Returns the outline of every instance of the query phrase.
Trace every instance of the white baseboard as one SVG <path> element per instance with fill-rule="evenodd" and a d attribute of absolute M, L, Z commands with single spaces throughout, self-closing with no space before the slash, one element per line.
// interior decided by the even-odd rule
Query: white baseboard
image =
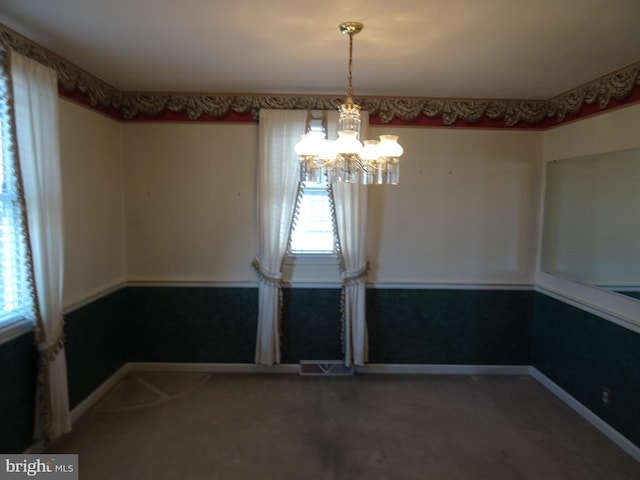
<path fill-rule="evenodd" d="M 129 371 L 129 365 L 125 364 L 82 401 L 72 409 L 71 414 L 71 419 L 72 423 L 76 422 L 82 415 L 120 381 Z"/>
<path fill-rule="evenodd" d="M 529 375 L 530 369 L 529 365 L 460 365 L 394 364 L 368 364 L 361 367 L 355 367 L 356 373 L 371 374 L 422 374 L 445 375 Z M 204 363 L 128 363 L 129 372 L 189 372 L 212 373 L 300 373 L 300 364 L 285 364 L 270 366 L 251 364 Z"/>
<path fill-rule="evenodd" d="M 128 364 L 125 364 L 76 406 L 70 411 L 71 422 L 74 423 L 88 410 L 96 403 L 129 372 L 129 368 Z M 39 440 L 30 445 L 22 454 L 38 454 L 43 452 L 46 447 L 45 441 Z"/>
<path fill-rule="evenodd" d="M 545 375 L 534 367 L 530 367 L 530 375 L 559 398 L 623 450 L 637 461 L 640 462 L 640 448 L 633 443 L 603 420 Z"/>
<path fill-rule="evenodd" d="M 427 364 L 366 364 L 368 365 L 355 367 L 357 373 L 378 374 L 418 374 L 441 375 L 529 375 L 530 369 L 529 365 L 449 365 Z"/>
<path fill-rule="evenodd" d="M 299 373 L 300 369 L 298 364 L 285 364 L 269 366 L 264 365 L 239 363 L 238 364 L 224 363 L 165 363 L 161 362 L 155 363 L 131 362 L 126 365 L 129 372 L 145 372 L 192 373 L 196 372 L 201 373 L 273 373 L 277 374 L 294 373 Z"/>
<path fill-rule="evenodd" d="M 268 366 L 253 364 L 203 363 L 165 363 L 161 362 L 155 363 L 131 362 L 124 365 L 90 394 L 71 411 L 71 420 L 73 424 L 95 404 L 128 373 L 137 372 L 143 372 L 210 373 L 273 373 L 277 374 L 292 373 L 299 373 L 299 364 L 293 364 Z M 37 449 L 36 444 L 28 449 Z"/>

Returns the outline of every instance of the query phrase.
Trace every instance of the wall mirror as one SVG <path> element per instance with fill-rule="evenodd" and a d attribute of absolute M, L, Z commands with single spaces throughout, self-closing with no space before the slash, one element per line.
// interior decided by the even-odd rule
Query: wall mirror
<path fill-rule="evenodd" d="M 541 265 L 543 271 L 567 279 L 605 289 L 640 300 L 640 149 L 634 149 L 552 161 L 547 163 Z"/>

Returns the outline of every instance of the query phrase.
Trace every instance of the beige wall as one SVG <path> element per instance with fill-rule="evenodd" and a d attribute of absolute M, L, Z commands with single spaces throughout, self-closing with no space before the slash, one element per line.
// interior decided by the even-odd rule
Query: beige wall
<path fill-rule="evenodd" d="M 66 234 L 66 305 L 123 281 L 211 282 L 255 284 L 255 274 L 249 266 L 257 251 L 255 175 L 258 128 L 255 124 L 194 123 L 120 123 L 64 100 L 60 102 Z M 640 122 L 640 104 L 570 123 L 544 132 L 529 131 L 372 126 L 371 137 L 385 132 L 398 134 L 405 150 L 399 187 L 371 187 L 370 236 L 371 282 L 383 284 L 538 284 L 592 303 L 609 303 L 610 297 L 592 289 L 575 293 L 582 288 L 545 274 L 537 269 L 542 169 L 548 160 L 640 146 L 636 125 Z M 333 265 L 321 268 L 313 266 L 294 267 L 294 280 L 305 282 L 338 281 Z"/>
<path fill-rule="evenodd" d="M 398 134 L 405 151 L 402 163 L 400 186 L 394 187 L 372 187 L 370 198 L 370 255 L 373 269 L 371 279 L 378 282 L 427 283 L 443 284 L 454 283 L 487 284 L 532 284 L 535 271 L 535 240 L 537 224 L 537 199 L 539 184 L 539 160 L 541 153 L 541 133 L 510 130 L 486 130 L 462 128 L 393 128 L 372 126 L 372 136 L 385 132 Z"/>
<path fill-rule="evenodd" d="M 124 124 L 124 143 L 127 267 L 127 279 L 137 281 L 205 281 L 230 282 L 255 281 L 255 275 L 249 266 L 257 251 L 255 211 L 255 169 L 257 142 L 257 126 L 253 124 L 147 123 L 148 124 Z"/>
<path fill-rule="evenodd" d="M 385 132 L 398 133 L 405 148 L 401 185 L 397 187 L 375 187 L 371 188 L 370 237 L 371 282 L 440 283 L 532 283 L 535 270 L 535 233 L 539 160 L 542 146 L 540 133 L 496 130 L 441 129 L 373 127 L 372 136 Z M 249 266 L 257 251 L 254 190 L 257 140 L 257 127 L 252 124 L 146 124 L 124 124 L 125 193 L 128 279 L 140 281 L 188 281 L 255 282 L 255 274 Z M 304 282 L 338 281 L 335 267 L 297 266 L 292 280 Z"/>
<path fill-rule="evenodd" d="M 62 174 L 64 203 L 65 241 L 64 307 L 69 307 L 124 282 L 125 278 L 123 179 L 121 129 L 120 123 L 65 100 L 59 102 Z"/>

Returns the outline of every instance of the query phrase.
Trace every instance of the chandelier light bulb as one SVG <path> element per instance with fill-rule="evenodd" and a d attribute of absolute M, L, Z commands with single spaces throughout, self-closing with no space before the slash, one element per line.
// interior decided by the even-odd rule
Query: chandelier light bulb
<path fill-rule="evenodd" d="M 356 131 L 338 131 L 338 138 L 335 143 L 334 146 L 336 153 L 346 155 L 358 155 L 362 152 L 363 147 L 362 143 L 358 140 L 358 135 Z"/>
<path fill-rule="evenodd" d="M 380 156 L 378 152 L 378 148 L 379 140 L 364 140 L 364 147 L 360 155 L 363 160 L 371 161 L 376 160 Z"/>
<path fill-rule="evenodd" d="M 294 149 L 297 155 L 302 156 L 313 156 L 318 149 L 320 142 L 324 140 L 321 136 L 316 133 L 312 132 L 301 136 L 301 140 L 297 143 Z"/>
<path fill-rule="evenodd" d="M 403 149 L 401 145 L 397 142 L 398 136 L 394 135 L 380 135 L 380 141 L 378 145 L 378 152 L 379 156 L 384 157 L 393 157 L 397 158 L 403 155 Z"/>

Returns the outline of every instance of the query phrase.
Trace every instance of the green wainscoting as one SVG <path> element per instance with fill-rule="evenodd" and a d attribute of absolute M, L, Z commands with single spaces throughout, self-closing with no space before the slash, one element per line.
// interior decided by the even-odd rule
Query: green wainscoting
<path fill-rule="evenodd" d="M 640 335 L 594 315 L 539 293 L 516 290 L 392 289 L 369 289 L 366 294 L 371 363 L 395 364 L 494 365 L 532 365 L 634 443 L 640 445 Z M 126 287 L 103 297 L 66 315 L 66 343 L 70 404 L 72 409 L 127 362 L 253 363 L 258 311 L 258 288 L 164 287 Z M 340 301 L 341 289 L 283 288 L 282 363 L 296 363 L 302 360 L 328 360 L 342 358 Z M 37 355 L 30 332 L 0 346 L 0 408 L 1 416 L 0 451 L 21 452 L 31 444 L 33 426 Z M 611 405 L 603 406 L 600 399 L 603 387 L 611 391 Z"/>
<path fill-rule="evenodd" d="M 367 303 L 372 363 L 418 363 L 528 365 L 530 361 L 530 327 L 533 293 L 529 291 L 468 290 L 424 290 L 368 289 Z M 128 317 L 127 340 L 128 361 L 149 362 L 190 362 L 253 363 L 258 308 L 256 288 L 128 287 L 127 292 Z M 283 293 L 283 312 L 281 345 L 282 363 L 297 363 L 301 360 L 329 360 L 342 358 L 340 288 L 284 288 Z"/>
<path fill-rule="evenodd" d="M 38 356 L 34 341 L 33 332 L 28 332 L 0 346 L 0 453 L 21 453 L 33 443 Z"/>
<path fill-rule="evenodd" d="M 529 365 L 531 345 L 530 329 L 533 295 L 531 291 L 482 290 L 392 289 L 368 289 L 367 294 L 367 311 L 370 347 L 370 363 L 413 364 L 502 365 Z"/>
<path fill-rule="evenodd" d="M 128 287 L 67 315 L 67 343 L 71 405 L 74 406 L 126 362 L 237 363 L 253 363 L 258 311 L 258 290 L 254 288 L 168 287 Z M 530 331 L 533 291 L 476 290 L 370 289 L 366 291 L 371 363 L 529 365 L 531 346 Z M 284 288 L 283 293 L 283 311 L 281 345 L 282 363 L 297 363 L 302 360 L 329 360 L 342 358 L 341 290 L 334 288 Z"/>
<path fill-rule="evenodd" d="M 165 287 L 128 287 L 127 292 L 128 318 L 127 334 L 128 361 L 137 362 L 235 363 L 253 363 L 254 359 L 258 311 L 258 290 L 254 288 Z"/>
<path fill-rule="evenodd" d="M 609 321 L 545 295 L 536 293 L 532 329 L 533 337 L 532 365 L 628 439 L 640 447 L 640 335 Z M 607 387 L 611 393 L 611 400 L 608 406 L 602 404 L 602 390 Z"/>
<path fill-rule="evenodd" d="M 69 389 L 69 404 L 72 409 L 126 363 L 128 354 L 126 350 L 126 339 L 129 335 L 126 308 L 126 289 L 121 289 L 71 312 L 65 316 L 65 344 Z"/>
<path fill-rule="evenodd" d="M 340 305 L 341 299 L 341 289 L 284 288 L 283 293 L 283 308 L 281 350 L 281 363 L 298 363 L 302 360 L 339 360 L 343 358 L 342 347 L 342 326 Z"/>

